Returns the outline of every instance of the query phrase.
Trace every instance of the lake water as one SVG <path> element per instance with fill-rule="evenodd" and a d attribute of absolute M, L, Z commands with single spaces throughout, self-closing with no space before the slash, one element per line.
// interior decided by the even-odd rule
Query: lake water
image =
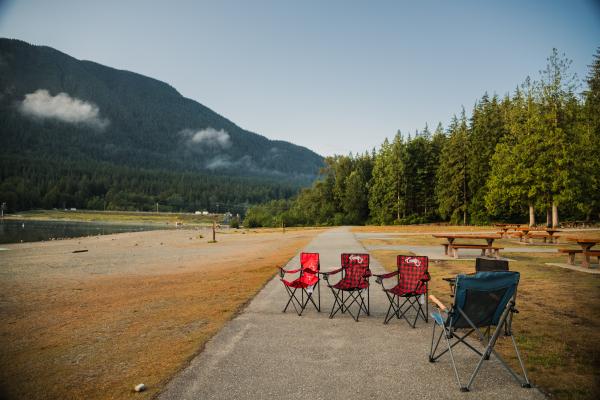
<path fill-rule="evenodd" d="M 0 221 L 0 243 L 13 243 L 43 241 L 47 240 L 102 235 L 124 232 L 144 231 L 168 229 L 173 229 L 166 226 L 149 224 L 145 225 L 117 224 L 94 222 L 51 221 L 12 220 Z"/>

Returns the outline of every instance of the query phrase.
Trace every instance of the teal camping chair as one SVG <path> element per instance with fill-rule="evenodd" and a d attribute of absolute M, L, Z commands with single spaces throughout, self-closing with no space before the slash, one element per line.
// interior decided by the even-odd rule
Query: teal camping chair
<path fill-rule="evenodd" d="M 434 320 L 431 347 L 429 357 L 429 362 L 435 362 L 444 354 L 449 353 L 459 388 L 464 392 L 468 392 L 483 364 L 493 354 L 500 362 L 503 367 L 525 388 L 531 387 L 522 359 L 512 332 L 510 315 L 519 312 L 515 307 L 516 292 L 520 276 L 519 272 L 501 271 L 493 272 L 478 272 L 474 274 L 457 276 L 456 280 L 454 304 L 449 310 L 434 296 L 429 296 L 433 303 L 439 308 L 431 314 Z M 459 343 L 463 344 L 479 356 L 479 360 L 466 386 L 462 385 L 456 366 L 454 354 L 452 349 Z M 510 336 L 523 373 L 523 378 L 516 374 L 497 353 L 493 348 L 504 327 L 505 336 Z M 476 334 L 485 348 L 481 351 L 465 340 L 472 332 Z M 448 348 L 437 350 L 443 336 Z M 442 329 L 436 341 L 436 326 Z M 487 329 L 487 336 L 480 330 Z M 494 327 L 493 333 L 489 330 Z"/>

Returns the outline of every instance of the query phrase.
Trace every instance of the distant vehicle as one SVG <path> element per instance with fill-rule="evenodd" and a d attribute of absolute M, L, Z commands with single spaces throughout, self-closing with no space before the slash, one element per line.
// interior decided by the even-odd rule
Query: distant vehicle
<path fill-rule="evenodd" d="M 195 214 L 196 215 L 200 215 L 203 213 L 200 211 L 195 211 L 194 215 Z"/>
<path fill-rule="evenodd" d="M 202 211 L 202 215 L 209 215 L 209 212 L 207 211 Z"/>

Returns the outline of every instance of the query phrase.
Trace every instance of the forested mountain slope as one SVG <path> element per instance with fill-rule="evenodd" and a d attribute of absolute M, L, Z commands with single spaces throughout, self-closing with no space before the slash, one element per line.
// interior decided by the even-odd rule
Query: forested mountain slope
<path fill-rule="evenodd" d="M 254 202 L 256 196 L 239 192 L 256 184 L 264 189 L 258 200 L 291 196 L 302 185 L 310 184 L 323 163 L 322 157 L 307 149 L 287 142 L 272 140 L 240 128 L 232 122 L 197 102 L 182 96 L 168 84 L 132 72 L 118 70 L 88 61 L 81 61 L 48 47 L 31 45 L 18 40 L 0 39 L 0 117 L 2 165 L 0 191 L 9 202 L 12 209 L 69 205 L 85 207 L 91 196 L 110 203 L 106 198 L 112 183 L 127 175 L 129 184 L 120 191 L 149 197 L 141 202 L 112 203 L 113 208 L 144 208 L 146 203 L 174 195 L 188 199 L 197 205 L 201 197 L 210 198 L 206 193 L 179 193 L 170 182 L 164 185 L 158 180 L 151 187 L 140 186 L 136 174 L 157 174 L 170 181 L 181 174 L 198 175 L 198 181 L 211 182 L 210 187 L 221 192 L 238 192 L 223 199 L 213 195 L 212 202 Z M 28 175 L 28 164 L 43 165 L 51 160 L 54 170 L 51 174 L 37 171 L 35 176 Z M 69 188 L 65 186 L 79 186 L 80 180 L 103 182 L 100 189 L 86 195 L 84 187 Z M 60 196 L 64 193 L 73 196 L 79 191 L 78 201 L 42 199 L 53 189 Z M 28 193 L 18 193 L 18 184 L 25 185 Z M 117 179 L 104 179 L 108 169 Z M 184 199 L 185 208 L 192 205 Z M 209 208 L 214 205 L 209 203 L 202 206 Z M 62 179 L 64 188 L 57 186 Z M 72 174 L 73 182 L 66 183 Z"/>

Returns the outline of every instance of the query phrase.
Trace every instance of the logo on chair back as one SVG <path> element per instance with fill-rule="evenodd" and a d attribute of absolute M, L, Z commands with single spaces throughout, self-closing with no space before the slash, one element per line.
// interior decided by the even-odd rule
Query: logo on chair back
<path fill-rule="evenodd" d="M 417 258 L 409 257 L 405 259 L 405 262 L 408 264 L 412 264 L 417 267 L 418 267 L 421 265 L 421 261 Z"/>
<path fill-rule="evenodd" d="M 349 261 L 351 262 L 355 262 L 361 264 L 363 263 L 363 258 L 361 256 L 357 255 L 352 255 L 349 257 Z"/>

